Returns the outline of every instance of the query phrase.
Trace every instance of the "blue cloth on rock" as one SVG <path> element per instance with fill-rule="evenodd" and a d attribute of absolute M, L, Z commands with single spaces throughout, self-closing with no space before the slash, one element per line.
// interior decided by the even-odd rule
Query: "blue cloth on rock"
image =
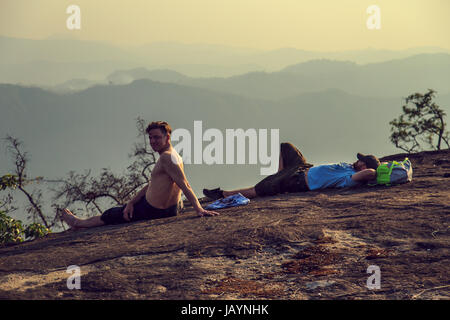
<path fill-rule="evenodd" d="M 217 200 L 214 202 L 205 207 L 206 210 L 213 210 L 231 207 L 246 205 L 251 201 L 240 193 L 237 194 L 233 195 L 232 195 L 228 197 Z"/>

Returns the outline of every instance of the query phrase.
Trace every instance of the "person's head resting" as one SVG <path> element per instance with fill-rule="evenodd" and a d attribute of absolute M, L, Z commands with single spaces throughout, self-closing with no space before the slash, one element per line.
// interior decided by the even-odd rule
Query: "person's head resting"
<path fill-rule="evenodd" d="M 170 145 L 170 137 L 172 130 L 170 126 L 167 122 L 163 121 L 154 121 L 149 124 L 146 129 L 146 133 L 148 134 L 151 146 L 154 151 L 159 152 L 166 150 Z"/>
<path fill-rule="evenodd" d="M 377 168 L 380 164 L 380 162 L 378 158 L 372 155 L 364 155 L 358 152 L 357 157 L 358 161 L 353 164 L 354 169 L 357 171 L 361 171 L 367 169 L 372 169 L 376 170 Z"/>

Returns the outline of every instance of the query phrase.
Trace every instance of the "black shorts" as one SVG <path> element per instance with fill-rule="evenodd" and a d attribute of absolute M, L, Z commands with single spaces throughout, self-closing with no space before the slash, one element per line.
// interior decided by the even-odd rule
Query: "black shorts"
<path fill-rule="evenodd" d="M 296 147 L 289 143 L 282 143 L 280 147 L 280 152 L 283 163 L 283 170 L 267 177 L 255 185 L 255 191 L 257 195 L 261 197 L 266 196 L 271 196 L 282 193 L 289 192 L 300 192 L 310 190 L 307 186 L 305 172 L 309 168 L 313 166 L 313 165 L 306 162 L 306 160 L 299 150 Z"/>
<path fill-rule="evenodd" d="M 116 207 L 111 208 L 105 211 L 101 216 L 101 220 L 106 224 L 119 224 L 136 221 L 158 219 L 163 218 L 172 217 L 177 215 L 177 205 L 175 205 L 165 209 L 156 208 L 149 204 L 144 195 L 138 202 L 134 204 L 133 216 L 129 222 L 123 218 L 123 211 L 126 206 Z"/>

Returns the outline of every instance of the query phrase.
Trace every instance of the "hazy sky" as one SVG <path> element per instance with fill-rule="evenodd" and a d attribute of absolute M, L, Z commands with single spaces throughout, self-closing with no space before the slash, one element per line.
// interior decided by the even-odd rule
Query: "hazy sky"
<path fill-rule="evenodd" d="M 299 49 L 329 51 L 367 48 L 402 49 L 419 46 L 437 46 L 450 49 L 450 20 L 448 16 L 450 9 L 450 0 L 248 0 L 32 0 L 0 0 L 0 35 L 14 37 L 41 39 L 57 34 L 62 34 L 88 40 L 99 40 L 124 45 L 137 45 L 160 41 L 173 41 L 187 43 L 200 43 L 217 44 L 262 49 L 274 49 L 284 47 L 294 47 Z M 81 10 L 81 30 L 69 31 L 66 26 L 67 15 L 66 8 L 72 4 L 78 5 Z M 366 11 L 370 5 L 378 5 L 380 12 L 381 30 L 369 30 L 365 24 L 370 15 Z"/>

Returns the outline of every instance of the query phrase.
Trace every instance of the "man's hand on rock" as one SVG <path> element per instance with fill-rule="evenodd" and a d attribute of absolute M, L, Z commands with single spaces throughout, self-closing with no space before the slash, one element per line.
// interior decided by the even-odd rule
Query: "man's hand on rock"
<path fill-rule="evenodd" d="M 131 221 L 131 220 L 133 216 L 134 207 L 134 203 L 130 201 L 130 203 L 129 201 L 123 211 L 123 218 L 127 221 Z"/>
<path fill-rule="evenodd" d="M 197 211 L 197 213 L 200 217 L 205 216 L 216 216 L 220 214 L 218 212 L 206 210 L 202 208 L 201 210 Z"/>

